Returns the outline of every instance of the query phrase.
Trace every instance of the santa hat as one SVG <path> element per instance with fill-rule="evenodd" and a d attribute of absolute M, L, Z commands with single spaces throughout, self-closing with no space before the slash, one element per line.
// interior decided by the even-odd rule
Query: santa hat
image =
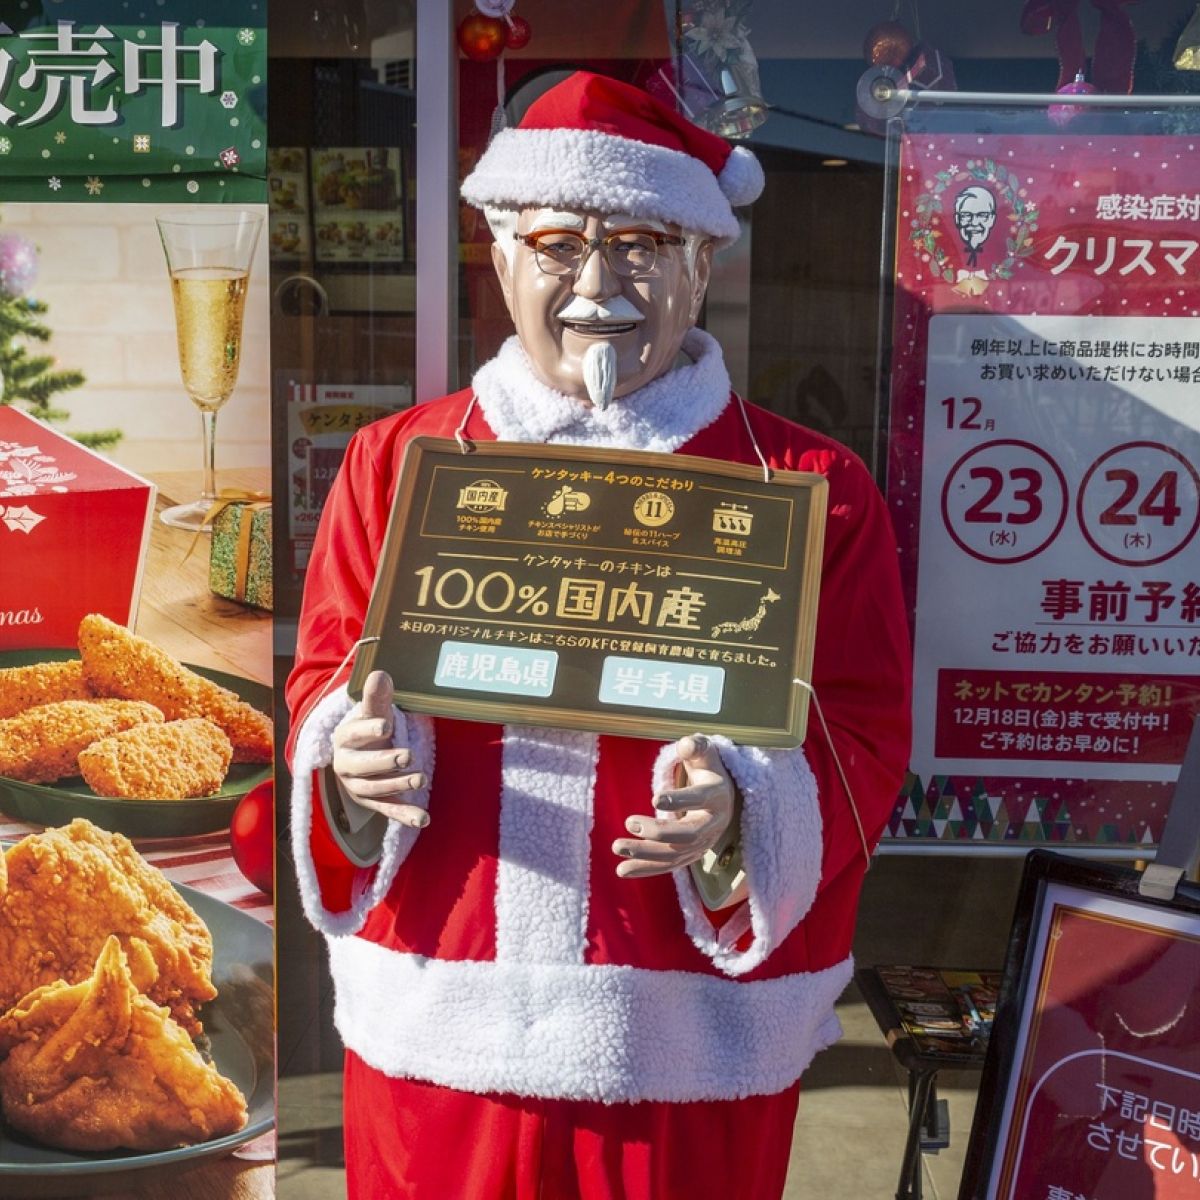
<path fill-rule="evenodd" d="M 545 92 L 529 108 L 517 127 L 498 132 L 462 187 L 463 198 L 476 207 L 514 209 L 530 206 L 561 206 L 655 218 L 726 242 L 739 235 L 733 206 L 750 204 L 763 190 L 763 172 L 753 153 L 697 126 L 640 89 L 613 79 L 580 70 Z"/>

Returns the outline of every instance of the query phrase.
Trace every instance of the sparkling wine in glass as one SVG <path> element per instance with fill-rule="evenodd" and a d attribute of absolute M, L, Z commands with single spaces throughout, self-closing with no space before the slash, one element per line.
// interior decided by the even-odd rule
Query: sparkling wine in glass
<path fill-rule="evenodd" d="M 263 221 L 260 214 L 225 210 L 215 212 L 201 211 L 156 219 L 171 280 L 181 372 L 184 386 L 201 415 L 203 443 L 203 490 L 199 500 L 167 508 L 161 515 L 166 524 L 192 530 L 207 528 L 206 516 L 217 494 L 215 475 L 215 415 L 231 395 L 237 381 L 241 350 L 243 317 L 252 259 Z"/>

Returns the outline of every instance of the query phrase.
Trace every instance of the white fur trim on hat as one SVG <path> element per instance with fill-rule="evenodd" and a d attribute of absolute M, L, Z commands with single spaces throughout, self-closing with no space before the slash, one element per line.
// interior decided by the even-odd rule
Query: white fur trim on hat
<path fill-rule="evenodd" d="M 723 736 L 709 737 L 742 794 L 741 845 L 750 898 L 718 931 L 709 919 L 687 869 L 673 872 L 687 931 L 698 948 L 729 976 L 740 976 L 758 967 L 798 924 L 814 901 L 821 873 L 823 849 L 822 826 L 815 779 L 802 749 L 774 750 L 738 745 Z M 672 788 L 677 744 L 671 743 L 662 749 L 654 767 L 654 793 Z M 749 929 L 754 936 L 746 951 L 738 950 L 735 945 Z"/>
<path fill-rule="evenodd" d="M 747 147 L 735 146 L 717 178 L 720 187 L 732 206 L 744 206 L 753 203 L 762 192 L 765 185 L 764 173 L 757 157 Z"/>
<path fill-rule="evenodd" d="M 816 1052 L 838 1039 L 841 1031 L 833 1006 L 853 974 L 850 958 L 825 970 L 745 983 L 707 974 L 623 966 L 437 959 L 396 951 L 361 938 L 330 939 L 330 965 L 336 988 L 335 1023 L 347 1047 L 386 1076 L 418 1078 L 459 1090 L 606 1102 L 723 1100 L 781 1091 L 798 1079 Z"/>
<path fill-rule="evenodd" d="M 381 858 L 375 866 L 357 871 L 350 910 L 332 912 L 323 905 L 316 867 L 310 852 L 314 797 L 313 775 L 333 762 L 333 732 L 358 706 L 342 686 L 323 698 L 306 717 L 297 738 L 293 767 L 291 839 L 303 909 L 313 926 L 332 937 L 357 933 L 370 911 L 387 895 L 398 869 L 414 845 L 420 831 L 390 820 L 384 836 Z M 432 722 L 428 718 L 408 715 L 394 708 L 393 746 L 411 749 L 413 765 L 431 781 L 434 763 L 434 739 Z M 426 788 L 412 792 L 405 802 L 427 808 L 428 782 Z"/>
<path fill-rule="evenodd" d="M 713 172 L 699 159 L 683 152 L 593 130 L 515 128 L 498 133 L 462 186 L 462 197 L 475 207 L 563 206 L 658 219 L 727 242 L 737 238 L 739 229 L 729 198 Z M 728 171 L 736 155 L 731 155 L 722 174 Z M 734 168 L 739 176 L 745 167 Z"/>

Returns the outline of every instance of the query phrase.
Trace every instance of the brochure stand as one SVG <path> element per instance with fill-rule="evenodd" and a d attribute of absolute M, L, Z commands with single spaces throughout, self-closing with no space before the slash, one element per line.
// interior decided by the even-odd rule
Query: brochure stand
<path fill-rule="evenodd" d="M 895 1200 L 922 1200 L 921 1153 L 934 1153 L 949 1146 L 949 1121 L 944 1102 L 938 1102 L 936 1087 L 937 1076 L 942 1069 L 982 1070 L 1000 981 L 999 971 L 951 970 L 921 966 L 878 966 L 856 970 L 855 980 L 899 1065 L 908 1071 L 909 1126 Z"/>

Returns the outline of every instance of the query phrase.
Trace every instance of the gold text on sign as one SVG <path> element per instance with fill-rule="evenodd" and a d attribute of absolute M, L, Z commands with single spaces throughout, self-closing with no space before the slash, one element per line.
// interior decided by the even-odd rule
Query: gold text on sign
<path fill-rule="evenodd" d="M 651 491 L 639 496 L 633 506 L 633 514 L 641 524 L 648 527 L 655 527 L 663 525 L 670 521 L 674 514 L 675 504 L 669 496 L 659 491 Z"/>
<path fill-rule="evenodd" d="M 507 499 L 508 491 L 491 480 L 478 481 L 461 488 L 456 508 L 477 512 L 504 511 Z"/>

